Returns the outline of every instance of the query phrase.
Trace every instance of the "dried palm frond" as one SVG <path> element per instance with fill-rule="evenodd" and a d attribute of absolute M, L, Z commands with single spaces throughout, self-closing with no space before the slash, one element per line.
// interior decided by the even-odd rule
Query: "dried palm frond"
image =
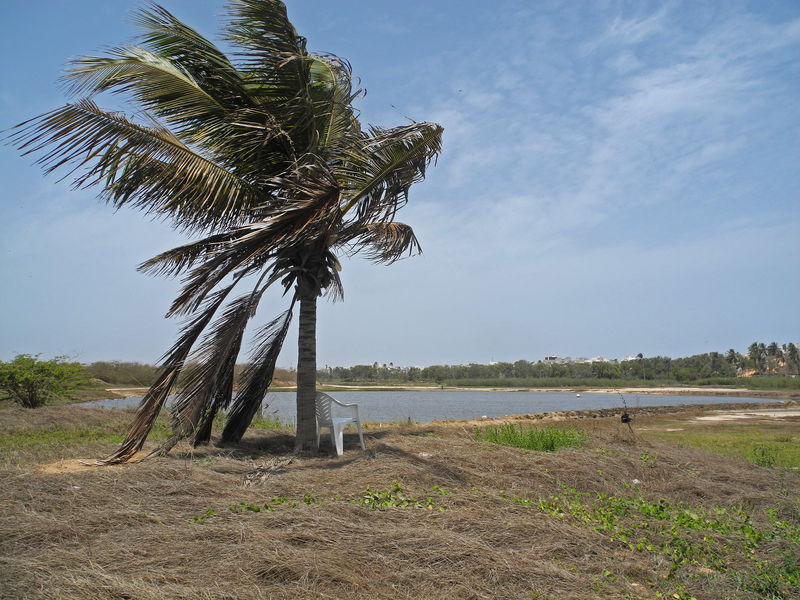
<path fill-rule="evenodd" d="M 412 228 L 404 223 L 394 222 L 386 223 L 369 223 L 362 225 L 357 223 L 350 228 L 343 231 L 340 237 L 340 243 L 351 242 L 350 248 L 352 255 L 363 251 L 367 259 L 380 263 L 390 264 L 406 256 L 421 253 L 421 248 Z"/>
<path fill-rule="evenodd" d="M 233 371 L 248 321 L 253 315 L 266 287 L 260 287 L 260 282 L 253 291 L 232 302 L 212 326 L 210 331 L 190 357 L 191 368 L 173 407 L 173 437 L 180 438 L 192 435 L 194 444 L 208 441 L 214 416 L 221 409 L 227 408 L 231 401 L 233 390 Z"/>
<path fill-rule="evenodd" d="M 239 441 L 261 405 L 274 375 L 276 363 L 292 318 L 292 314 L 295 298 L 290 308 L 264 327 L 259 333 L 255 341 L 256 349 L 251 358 L 248 368 L 243 372 L 240 391 L 231 405 L 221 439 L 221 443 L 233 443 Z"/>
<path fill-rule="evenodd" d="M 209 300 L 201 313 L 185 325 L 178 340 L 162 360 L 162 371 L 156 381 L 149 389 L 141 401 L 136 415 L 119 449 L 100 463 L 103 464 L 115 464 L 127 461 L 142 448 L 146 439 L 178 378 L 192 347 L 225 299 L 238 281 L 215 293 Z"/>

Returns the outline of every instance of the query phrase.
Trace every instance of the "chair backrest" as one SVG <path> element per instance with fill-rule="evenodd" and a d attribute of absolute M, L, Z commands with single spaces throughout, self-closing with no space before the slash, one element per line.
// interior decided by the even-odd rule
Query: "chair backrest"
<path fill-rule="evenodd" d="M 318 425 L 323 426 L 332 423 L 331 407 L 332 403 L 332 398 L 323 392 L 316 392 L 316 416 Z"/>

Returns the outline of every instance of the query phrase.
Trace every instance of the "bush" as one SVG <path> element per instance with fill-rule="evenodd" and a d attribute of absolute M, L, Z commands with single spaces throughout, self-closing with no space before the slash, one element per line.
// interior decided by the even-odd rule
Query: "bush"
<path fill-rule="evenodd" d="M 71 397 L 71 392 L 87 381 L 82 364 L 73 362 L 67 362 L 64 357 L 57 357 L 48 361 L 42 361 L 28 353 L 16 356 L 10 363 L 0 362 L 0 389 L 8 395 L 4 399 L 10 399 L 28 408 L 35 408 L 43 405 L 49 400 L 59 398 L 66 399 Z"/>

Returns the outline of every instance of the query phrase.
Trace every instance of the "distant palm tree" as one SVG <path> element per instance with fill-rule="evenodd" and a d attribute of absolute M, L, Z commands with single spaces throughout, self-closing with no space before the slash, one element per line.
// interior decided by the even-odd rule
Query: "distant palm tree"
<path fill-rule="evenodd" d="M 760 368 L 760 353 L 759 346 L 758 342 L 753 342 L 748 348 L 748 356 L 753 362 L 754 369 L 758 371 Z"/>
<path fill-rule="evenodd" d="M 158 255 L 139 266 L 142 271 L 183 277 L 183 287 L 167 315 L 189 317 L 175 345 L 164 355 L 161 374 L 146 394 L 122 446 L 107 462 L 124 462 L 140 449 L 185 364 L 192 363 L 173 411 L 174 440 L 189 436 L 194 444 L 209 441 L 213 418 L 221 409 L 230 408 L 221 442 L 238 442 L 254 416 L 269 386 L 295 305 L 299 303 L 296 449 L 315 449 L 316 301 L 323 292 L 335 298 L 342 296 L 338 255 L 361 253 L 375 262 L 389 263 L 420 250 L 412 228 L 395 220 L 396 211 L 405 204 L 410 185 L 423 179 L 428 165 L 440 153 L 442 128 L 434 123 L 413 123 L 388 129 L 372 126 L 363 130 L 352 104 L 364 91 L 354 88 L 350 65 L 336 56 L 311 53 L 288 19 L 285 6 L 278 0 L 233 0 L 226 38 L 237 49 L 234 61 L 159 5 L 137 12 L 136 21 L 143 31 L 138 45 L 113 49 L 107 56 L 74 59 L 64 77 L 80 99 L 17 126 L 11 140 L 26 153 L 36 153 L 47 172 L 68 164 L 78 187 L 100 186 L 102 196 L 115 207 L 128 205 L 169 220 L 200 239 Z M 266 289 L 277 284 L 284 288 L 289 307 L 256 334 L 256 345 L 234 398 L 234 368 L 246 327 Z M 136 120 L 100 108 L 91 97 L 106 90 L 124 95 L 144 110 Z M 249 282 L 253 287 L 221 308 L 236 286 Z"/>
<path fill-rule="evenodd" d="M 787 363 L 794 368 L 795 372 L 800 368 L 800 355 L 797 346 L 793 343 L 789 343 L 787 347 L 786 354 Z"/>
<path fill-rule="evenodd" d="M 779 347 L 777 343 L 773 341 L 766 348 L 766 355 L 770 358 L 777 358 L 779 351 Z"/>

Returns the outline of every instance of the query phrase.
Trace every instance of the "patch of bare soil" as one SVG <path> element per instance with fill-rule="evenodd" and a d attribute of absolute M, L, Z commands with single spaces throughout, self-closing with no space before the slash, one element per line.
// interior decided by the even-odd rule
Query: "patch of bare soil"
<path fill-rule="evenodd" d="M 36 473 L 47 474 L 59 474 L 83 472 L 99 468 L 118 469 L 123 465 L 104 465 L 99 463 L 97 459 L 62 459 L 53 462 L 40 465 L 36 468 Z M 148 452 L 140 451 L 131 458 L 129 463 L 134 464 L 142 461 L 148 456 Z"/>
<path fill-rule="evenodd" d="M 800 417 L 800 410 L 796 409 L 783 408 L 771 409 L 773 410 L 765 409 L 761 410 L 757 409 L 736 411 L 720 411 L 710 414 L 696 417 L 696 420 L 703 421 L 728 421 L 746 419 L 779 419 L 796 418 Z"/>
<path fill-rule="evenodd" d="M 366 429 L 367 452 L 360 451 L 356 434 L 345 434 L 345 455 L 300 456 L 292 453 L 292 432 L 281 430 L 249 432 L 239 446 L 226 448 L 177 446 L 171 454 L 117 467 L 78 467 L 72 457 L 104 457 L 115 444 L 69 445 L 36 450 L 21 446 L 0 458 L 0 486 L 4 508 L 0 515 L 0 597 L 9 599 L 254 600 L 293 598 L 538 598 L 586 600 L 597 598 L 654 598 L 684 590 L 703 600 L 753 598 L 723 572 L 689 564 L 672 574 L 668 558 L 656 552 L 638 552 L 598 530 L 539 510 L 536 502 L 570 488 L 582 492 L 687 504 L 697 510 L 739 506 L 752 508 L 755 527 L 767 527 L 765 509 L 800 495 L 800 475 L 646 439 L 638 430 L 664 423 L 682 412 L 675 408 L 671 413 L 639 412 L 633 431 L 619 421 L 619 414 L 556 415 L 519 420 L 582 428 L 588 434 L 585 447 L 552 453 L 530 452 L 475 441 L 472 423 L 440 423 Z M 32 431 L 62 416 L 61 411 L 0 414 L 0 431 L 19 430 L 23 416 L 33 419 Z M 372 509 L 360 501 L 392 492 L 421 502 Z M 748 557 L 731 557 L 727 569 L 751 569 Z M 84 412 L 83 422 L 100 422 L 107 413 Z M 535 499 L 527 505 L 509 498 Z"/>

